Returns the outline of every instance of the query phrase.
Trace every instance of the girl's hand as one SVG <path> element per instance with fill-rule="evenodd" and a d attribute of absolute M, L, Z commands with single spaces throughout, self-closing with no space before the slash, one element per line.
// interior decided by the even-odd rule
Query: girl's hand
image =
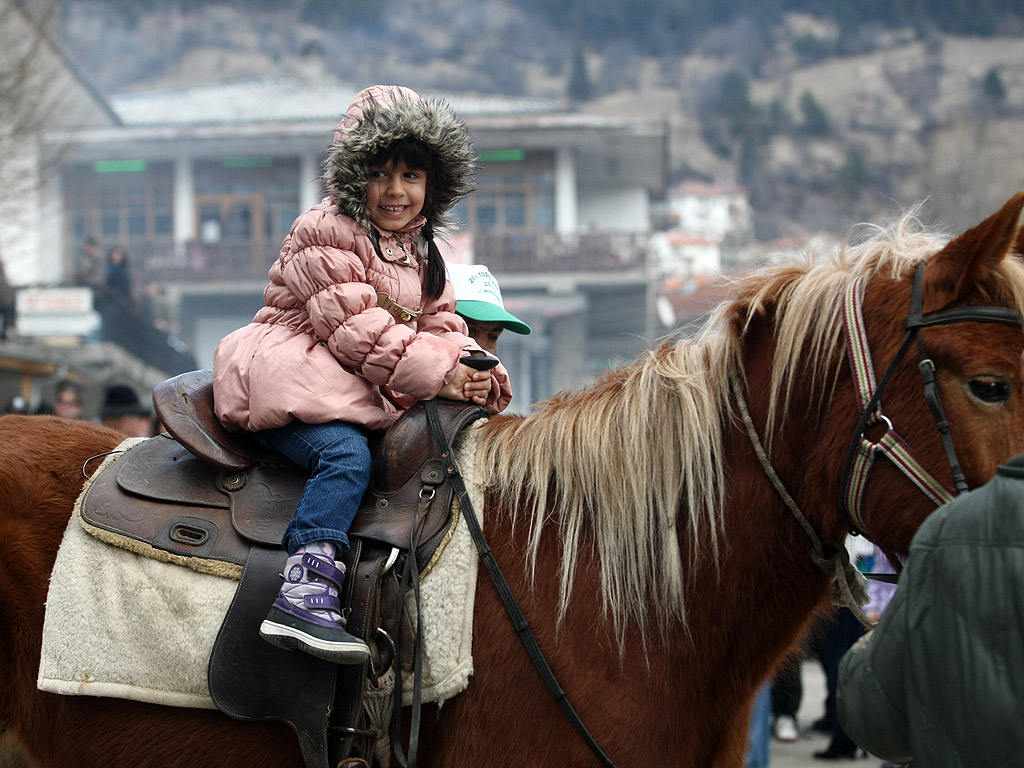
<path fill-rule="evenodd" d="M 453 379 L 438 392 L 438 396 L 460 401 L 471 401 L 479 405 L 484 405 L 487 400 L 491 385 L 491 375 L 489 371 L 477 371 L 463 364 L 459 364 Z"/>

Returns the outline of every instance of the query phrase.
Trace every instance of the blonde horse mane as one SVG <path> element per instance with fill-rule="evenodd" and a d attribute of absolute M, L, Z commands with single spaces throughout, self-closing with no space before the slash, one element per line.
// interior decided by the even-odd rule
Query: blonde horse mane
<path fill-rule="evenodd" d="M 772 366 L 768 425 L 783 425 L 791 393 L 799 380 L 827 404 L 845 354 L 841 306 L 848 284 L 884 271 L 901 278 L 948 242 L 946 237 L 922 230 L 914 208 L 888 229 L 873 228 L 861 243 L 847 242 L 830 255 L 804 254 L 799 263 L 761 270 L 732 280 L 733 297 L 719 306 L 695 337 L 657 346 L 626 366 L 607 372 L 585 391 L 561 393 L 541 403 L 533 414 L 485 431 L 477 466 L 483 480 L 511 509 L 523 509 L 528 521 L 528 561 L 534 577 L 541 533 L 548 522 L 558 526 L 561 549 L 559 615 L 563 617 L 571 595 L 584 530 L 589 528 L 600 565 L 600 579 L 606 614 L 610 613 L 621 648 L 627 625 L 644 636 L 650 619 L 663 631 L 675 620 L 686 626 L 685 573 L 676 527 L 685 524 L 693 541 L 690 569 L 709 556 L 716 562 L 725 543 L 723 433 L 733 416 L 728 384 L 730 370 L 742 373 L 741 344 L 746 327 L 735 320 L 769 314 L 774 317 L 776 347 Z M 1015 259 L 1006 259 L 993 289 L 1009 303 L 1024 307 L 1024 271 Z M 762 437 L 770 443 L 777 429 Z"/>

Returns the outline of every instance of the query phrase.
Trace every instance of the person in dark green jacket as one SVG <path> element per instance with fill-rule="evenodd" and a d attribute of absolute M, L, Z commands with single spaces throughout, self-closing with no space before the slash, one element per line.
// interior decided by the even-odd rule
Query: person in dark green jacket
<path fill-rule="evenodd" d="M 925 521 L 915 536 L 895 594 L 875 628 L 854 645 L 841 661 L 838 697 L 840 722 L 856 743 L 873 754 L 896 763 L 914 762 L 916 768 L 1024 766 L 1024 453 L 1005 463 L 990 482 L 943 505 Z"/>

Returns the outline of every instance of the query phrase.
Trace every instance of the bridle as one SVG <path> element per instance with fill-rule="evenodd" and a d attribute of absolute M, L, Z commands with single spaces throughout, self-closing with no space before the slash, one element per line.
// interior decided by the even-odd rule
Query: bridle
<path fill-rule="evenodd" d="M 949 308 L 922 314 L 922 284 L 925 265 L 921 263 L 914 276 L 909 313 L 904 322 L 906 334 L 894 358 L 877 385 L 863 318 L 864 279 L 859 277 L 847 288 L 843 303 L 843 321 L 849 359 L 860 412 L 860 420 L 845 462 L 839 504 L 851 534 L 861 534 L 865 529 L 861 507 L 865 487 L 876 455 L 883 454 L 938 506 L 968 489 L 957 457 L 935 377 L 935 367 L 919 337 L 920 328 L 964 322 L 998 323 L 1024 328 L 1024 319 L 1018 311 L 1009 308 L 981 305 Z M 952 473 L 955 491 L 951 493 L 915 459 L 909 446 L 896 432 L 891 421 L 881 410 L 882 394 L 907 350 L 916 341 L 926 400 L 942 439 Z M 847 606 L 868 628 L 875 625 L 859 607 L 869 600 L 864 585 L 864 577 L 850 561 L 845 546 L 832 544 L 830 554 L 776 473 L 754 426 L 745 398 L 740 373 L 731 371 L 730 385 L 752 448 L 768 479 L 811 542 L 811 562 L 833 577 L 833 603 Z M 885 425 L 885 433 L 875 442 L 865 436 L 869 427 Z M 894 580 L 886 574 L 867 574 L 872 578 L 888 581 Z"/>
<path fill-rule="evenodd" d="M 904 321 L 905 337 L 877 386 L 863 318 L 864 279 L 860 277 L 850 285 L 844 297 L 843 320 L 849 358 L 861 417 L 846 457 L 839 500 L 841 509 L 851 533 L 860 534 L 866 530 L 862 509 L 863 495 L 876 455 L 884 455 L 937 506 L 968 490 L 953 442 L 949 423 L 945 416 L 935 375 L 935 366 L 919 337 L 921 328 L 965 322 L 996 323 L 1024 328 L 1024 319 L 1017 310 L 1004 307 L 980 305 L 948 308 L 922 314 L 922 284 L 925 265 L 922 261 L 914 275 L 909 314 Z M 918 367 L 923 379 L 925 399 L 941 437 L 952 474 L 954 489 L 953 494 L 916 460 L 908 444 L 897 433 L 892 422 L 882 411 L 881 398 L 884 390 L 911 344 L 916 341 L 918 352 Z M 867 429 L 884 424 L 885 431 L 878 440 L 873 441 L 866 437 Z"/>

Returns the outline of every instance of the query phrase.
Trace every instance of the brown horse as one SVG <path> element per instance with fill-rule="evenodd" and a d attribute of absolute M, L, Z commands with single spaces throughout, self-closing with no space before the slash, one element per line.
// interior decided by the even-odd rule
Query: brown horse
<path fill-rule="evenodd" d="M 564 690 L 605 753 L 617 766 L 741 766 L 746 742 L 748 712 L 754 693 L 817 615 L 828 609 L 830 577 L 811 555 L 819 539 L 826 555 L 841 550 L 849 524 L 839 510 L 849 447 L 857 435 L 861 412 L 848 353 L 843 304 L 863 286 L 864 340 L 880 379 L 905 339 L 914 274 L 924 264 L 920 292 L 925 317 L 945 319 L 917 331 L 922 351 L 933 363 L 959 466 L 970 488 L 986 482 L 1000 461 L 1024 449 L 1023 331 L 1007 310 L 1024 311 L 1024 267 L 1013 256 L 1024 199 L 1022 192 L 977 227 L 950 241 L 928 233 L 909 216 L 827 260 L 771 269 L 736 280 L 733 295 L 696 338 L 662 345 L 579 393 L 556 396 L 527 417 L 494 417 L 483 428 L 478 468 L 489 482 L 485 529 L 496 556 Z M 35 687 L 48 576 L 88 459 L 114 447 L 120 438 L 104 428 L 47 417 L 8 416 L 0 421 L 0 719 L 43 766 L 172 767 L 205 764 L 227 767 L 301 766 L 295 739 L 283 724 L 236 722 L 213 711 L 166 708 L 123 700 L 47 694 Z M 494 590 L 481 569 L 473 633 L 475 673 L 467 690 L 424 717 L 420 758 L 425 766 L 588 766 L 600 764 L 560 712 L 528 660 Z M 954 473 L 922 388 L 915 340 L 884 383 L 884 414 L 946 496 L 954 492 Z M 937 504 L 890 462 L 879 460 L 865 482 L 855 524 L 890 554 L 905 552 L 916 528 Z M 980 322 L 976 308 L 1003 307 L 1000 322 Z M 970 306 L 967 319 L 930 312 Z M 879 440 L 884 424 L 868 424 L 868 439 Z"/>

